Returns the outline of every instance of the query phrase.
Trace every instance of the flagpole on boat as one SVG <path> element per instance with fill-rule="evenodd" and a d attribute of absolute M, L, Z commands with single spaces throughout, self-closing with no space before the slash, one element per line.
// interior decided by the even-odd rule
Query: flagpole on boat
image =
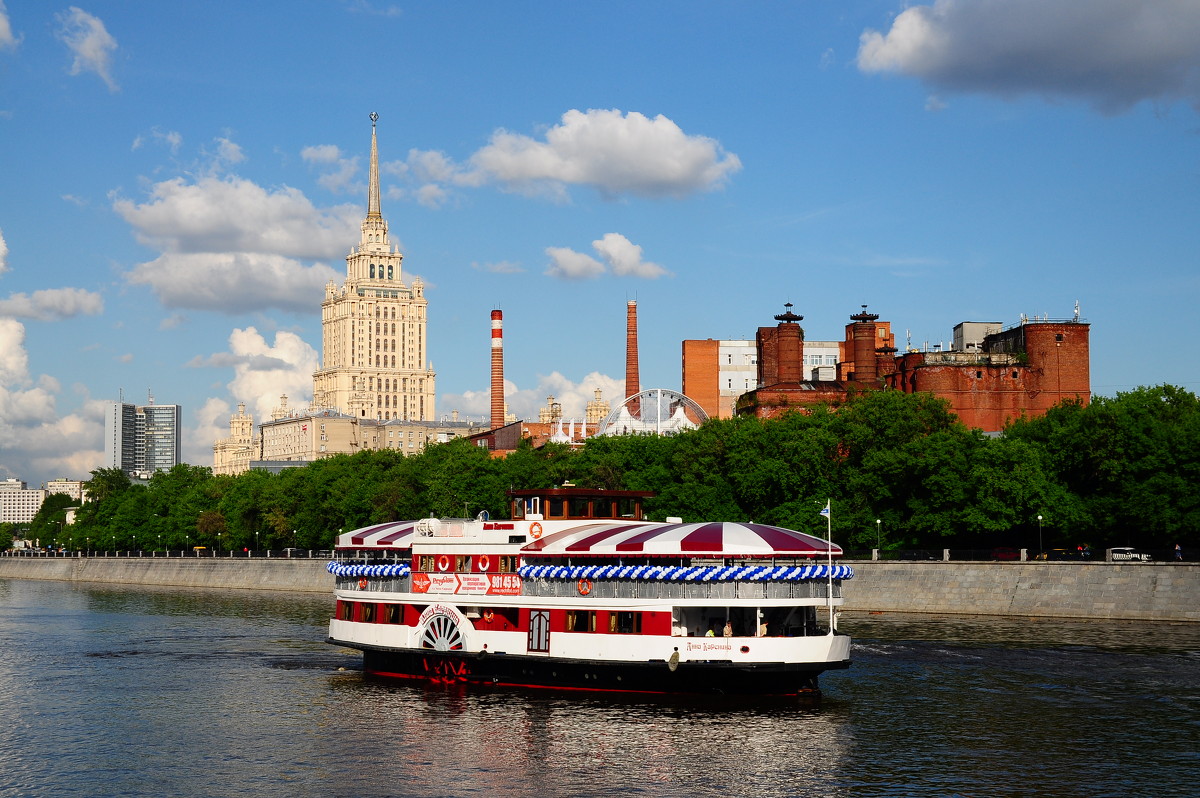
<path fill-rule="evenodd" d="M 827 607 L 829 615 L 829 635 L 834 635 L 836 621 L 832 601 L 832 542 L 831 519 L 831 499 L 827 499 L 827 503 L 822 513 L 826 518 L 827 522 L 827 576 L 828 580 L 827 589 Z"/>

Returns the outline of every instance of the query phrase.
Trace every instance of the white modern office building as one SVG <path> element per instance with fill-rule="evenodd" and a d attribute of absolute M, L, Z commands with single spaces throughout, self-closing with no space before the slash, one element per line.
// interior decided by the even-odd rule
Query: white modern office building
<path fill-rule="evenodd" d="M 105 408 L 104 467 L 118 468 L 133 478 L 148 479 L 156 472 L 168 470 L 181 462 L 181 407 L 177 405 L 159 405 L 152 402 L 144 407 L 122 402 L 109 402 Z"/>

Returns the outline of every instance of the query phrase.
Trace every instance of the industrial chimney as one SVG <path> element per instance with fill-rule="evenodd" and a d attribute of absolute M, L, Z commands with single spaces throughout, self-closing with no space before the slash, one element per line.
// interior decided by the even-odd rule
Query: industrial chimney
<path fill-rule="evenodd" d="M 640 392 L 640 381 L 638 361 L 637 324 L 637 304 L 634 299 L 627 302 L 627 338 L 625 399 L 627 400 Z M 630 414 L 636 418 L 640 416 L 640 407 L 631 403 L 628 407 Z"/>
<path fill-rule="evenodd" d="M 491 315 L 491 386 L 490 390 L 491 428 L 495 429 L 504 425 L 505 421 L 503 344 L 502 321 L 502 310 L 492 310 Z"/>

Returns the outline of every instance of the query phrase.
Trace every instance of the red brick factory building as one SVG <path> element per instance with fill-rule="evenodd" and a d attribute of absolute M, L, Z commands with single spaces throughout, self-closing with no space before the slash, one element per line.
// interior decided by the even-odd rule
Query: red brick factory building
<path fill-rule="evenodd" d="M 1090 401 L 1089 325 L 1076 316 L 1071 319 L 1026 318 L 1007 328 L 996 322 L 963 322 L 955 327 L 952 347 L 897 350 L 890 323 L 864 310 L 850 316 L 843 341 L 819 343 L 829 352 L 836 348 L 836 368 L 812 368 L 821 358 L 805 355 L 805 333 L 789 303 L 773 327 L 759 327 L 754 343 L 734 341 L 690 340 L 683 341 L 683 391 L 713 417 L 750 414 L 767 419 L 798 408 L 841 401 L 851 392 L 889 388 L 910 393 L 925 392 L 946 400 L 965 424 L 988 432 L 1002 430 L 1007 421 L 1023 416 L 1038 416 L 1063 400 Z M 751 361 L 755 367 L 756 387 L 744 379 L 745 392 L 734 386 L 738 367 L 744 372 Z"/>

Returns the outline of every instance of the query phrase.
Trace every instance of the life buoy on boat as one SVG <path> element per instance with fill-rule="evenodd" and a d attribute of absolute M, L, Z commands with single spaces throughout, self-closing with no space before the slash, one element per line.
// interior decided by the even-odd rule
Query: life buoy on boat
<path fill-rule="evenodd" d="M 437 563 L 438 570 L 444 572 L 448 571 L 450 567 L 450 560 L 448 556 L 444 554 L 439 556 Z"/>
<path fill-rule="evenodd" d="M 361 578 L 358 582 L 358 590 L 366 590 L 368 586 L 368 580 L 365 578 Z"/>
<path fill-rule="evenodd" d="M 531 524 L 529 531 L 531 535 L 534 539 L 539 539 L 542 534 L 542 527 L 539 523 L 535 522 Z"/>
<path fill-rule="evenodd" d="M 479 571 L 486 572 L 490 565 L 490 559 L 488 555 L 481 555 L 477 557 L 477 567 Z"/>
<path fill-rule="evenodd" d="M 578 581 L 577 588 L 578 593 L 583 596 L 589 595 L 592 591 L 593 585 L 589 579 L 583 578 Z"/>
<path fill-rule="evenodd" d="M 491 610 L 483 612 L 483 620 L 488 623 L 491 623 L 494 619 L 494 614 Z"/>

